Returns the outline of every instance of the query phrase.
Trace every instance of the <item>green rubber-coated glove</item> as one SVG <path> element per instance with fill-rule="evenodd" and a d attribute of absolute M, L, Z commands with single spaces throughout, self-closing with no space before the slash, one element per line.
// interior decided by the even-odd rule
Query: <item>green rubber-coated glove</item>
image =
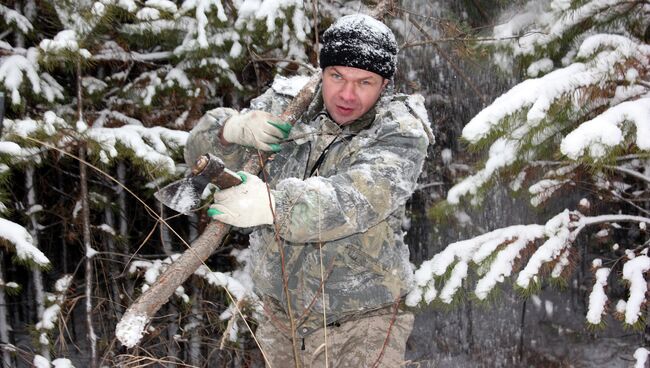
<path fill-rule="evenodd" d="M 223 127 L 222 134 L 223 138 L 228 142 L 250 147 L 254 147 L 260 150 L 276 152 L 280 150 L 280 143 L 289 136 L 291 125 L 280 121 L 279 118 L 267 112 L 258 110 L 253 110 L 243 113 L 234 115 L 227 119 Z"/>
<path fill-rule="evenodd" d="M 244 172 L 237 173 L 243 178 L 243 183 L 214 193 L 214 203 L 208 211 L 208 215 L 214 219 L 233 226 L 244 228 L 273 223 L 273 211 L 275 208 L 274 196 L 267 190 L 266 184 L 257 176 Z"/>

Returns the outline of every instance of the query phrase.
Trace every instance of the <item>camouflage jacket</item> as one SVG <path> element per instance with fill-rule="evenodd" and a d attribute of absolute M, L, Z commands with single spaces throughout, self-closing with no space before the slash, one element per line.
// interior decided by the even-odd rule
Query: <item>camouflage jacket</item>
<path fill-rule="evenodd" d="M 265 167 L 276 205 L 276 221 L 284 254 L 290 300 L 299 334 L 303 336 L 323 325 L 323 303 L 328 324 L 357 313 L 387 306 L 406 292 L 412 276 L 408 250 L 403 240 L 404 205 L 415 189 L 426 156 L 429 124 L 426 116 L 419 118 L 424 110 L 422 96 L 390 95 L 384 93 L 373 109 L 351 124 L 342 128 L 330 119 L 323 107 L 321 93 L 317 91 L 317 96 L 292 130 L 282 149 Z M 283 292 L 280 254 L 273 226 L 262 226 L 254 229 L 250 236 L 253 276 L 256 292 L 262 296 L 271 297 L 285 308 L 287 300 Z M 236 111 L 228 108 L 218 108 L 208 112 L 190 134 L 185 153 L 187 162 L 193 162 L 198 155 L 210 152 L 222 158 L 228 167 L 235 170 L 242 167 L 248 149 L 237 145 L 230 145 L 226 148 L 219 144 L 218 134 L 224 121 Z M 251 102 L 251 109 L 264 110 L 279 115 L 291 97 L 271 89 Z M 324 279 L 324 298 L 321 292 Z"/>

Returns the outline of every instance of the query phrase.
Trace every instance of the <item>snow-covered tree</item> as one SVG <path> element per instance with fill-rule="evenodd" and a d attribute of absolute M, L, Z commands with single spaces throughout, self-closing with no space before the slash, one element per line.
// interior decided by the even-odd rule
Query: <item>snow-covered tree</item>
<path fill-rule="evenodd" d="M 585 242 L 603 255 L 593 260 L 594 282 L 588 304 L 587 323 L 602 325 L 602 317 L 608 310 L 628 325 L 644 325 L 647 284 L 645 276 L 650 267 L 650 259 L 647 254 L 650 242 L 650 127 L 650 5 L 646 2 L 612 0 L 567 1 L 530 1 L 493 30 L 494 61 L 505 71 L 525 70 L 524 79 L 477 114 L 463 129 L 462 136 L 476 151 L 485 150 L 488 155 L 473 174 L 464 178 L 449 190 L 444 207 L 466 204 L 478 205 L 490 188 L 503 185 L 512 191 L 529 195 L 531 206 L 540 208 L 559 201 L 565 209 L 552 216 L 545 224 L 515 225 L 452 244 L 432 259 L 423 263 L 416 272 L 417 285 L 408 298 L 408 305 L 437 300 L 451 304 L 470 273 L 474 272 L 478 281 L 472 288 L 477 299 L 484 300 L 497 285 L 516 273 L 515 286 L 526 293 L 534 290 L 546 278 L 557 280 L 568 277 L 578 255 L 576 245 Z M 628 297 L 614 302 L 608 300 L 607 285 L 622 280 L 628 287 Z"/>
<path fill-rule="evenodd" d="M 463 129 L 463 137 L 473 149 L 487 151 L 487 157 L 472 175 L 464 178 L 449 190 L 445 206 L 467 204 L 479 206 L 484 194 L 494 187 L 503 185 L 513 192 L 527 192 L 532 206 L 541 208 L 559 198 L 565 209 L 554 215 L 544 224 L 515 225 L 452 244 L 432 259 L 423 263 L 416 272 L 417 287 L 409 294 L 408 305 L 437 300 L 451 304 L 469 273 L 474 272 L 478 281 L 472 287 L 476 298 L 484 301 L 499 283 L 516 273 L 515 287 L 527 292 L 537 288 L 545 278 L 562 279 L 569 275 L 578 253 L 575 249 L 579 242 L 598 243 L 602 256 L 593 260 L 594 283 L 589 297 L 587 322 L 599 326 L 607 309 L 629 325 L 638 325 L 644 322 L 647 285 L 645 276 L 650 269 L 649 246 L 650 200 L 650 5 L 646 2 L 612 0 L 567 1 L 532 1 L 493 30 L 494 60 L 503 70 L 525 70 L 524 81 L 514 86 L 475 116 Z M 606 286 L 621 277 L 630 290 L 626 299 L 609 302 Z"/>

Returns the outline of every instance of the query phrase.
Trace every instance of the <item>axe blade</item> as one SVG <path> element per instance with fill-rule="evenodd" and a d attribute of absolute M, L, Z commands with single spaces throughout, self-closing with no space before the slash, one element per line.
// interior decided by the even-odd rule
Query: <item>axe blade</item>
<path fill-rule="evenodd" d="M 194 165 L 192 169 L 192 174 L 188 177 L 174 182 L 154 193 L 155 198 L 168 207 L 176 211 L 187 215 L 193 210 L 199 207 L 201 203 L 203 193 L 206 187 L 211 183 L 223 190 L 236 185 L 241 184 L 242 180 L 240 176 L 226 168 L 222 160 L 215 156 L 209 153 L 199 157 Z"/>
<path fill-rule="evenodd" d="M 155 198 L 168 207 L 178 212 L 186 215 L 199 206 L 201 202 L 202 188 L 200 193 L 198 187 L 197 189 L 196 181 L 191 178 L 185 178 L 169 184 L 155 193 L 154 194 Z"/>

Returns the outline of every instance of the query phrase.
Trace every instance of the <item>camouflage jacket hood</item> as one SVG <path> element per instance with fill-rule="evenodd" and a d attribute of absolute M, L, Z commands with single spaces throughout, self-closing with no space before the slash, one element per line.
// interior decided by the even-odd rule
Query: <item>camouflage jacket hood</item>
<path fill-rule="evenodd" d="M 341 127 L 331 120 L 322 106 L 322 99 L 319 92 L 308 110 L 294 127 L 281 150 L 265 168 L 276 202 L 276 221 L 284 254 L 290 299 L 299 334 L 304 335 L 323 325 L 323 306 L 328 324 L 352 314 L 389 305 L 406 292 L 413 277 L 408 251 L 403 241 L 404 204 L 415 190 L 429 144 L 427 117 L 420 117 L 424 109 L 422 96 L 385 94 L 369 112 L 349 126 Z M 255 228 L 250 237 L 253 277 L 256 292 L 262 296 L 270 296 L 285 307 L 287 302 L 282 285 L 280 253 L 273 226 Z M 221 157 L 229 168 L 242 167 L 246 149 L 235 144 L 225 148 L 218 144 L 218 133 L 226 119 L 237 111 L 226 108 L 218 108 L 208 112 L 191 133 L 186 147 L 186 162 L 192 162 L 200 153 L 211 152 Z M 270 89 L 251 103 L 251 109 L 264 110 L 279 115 L 291 98 Z"/>

